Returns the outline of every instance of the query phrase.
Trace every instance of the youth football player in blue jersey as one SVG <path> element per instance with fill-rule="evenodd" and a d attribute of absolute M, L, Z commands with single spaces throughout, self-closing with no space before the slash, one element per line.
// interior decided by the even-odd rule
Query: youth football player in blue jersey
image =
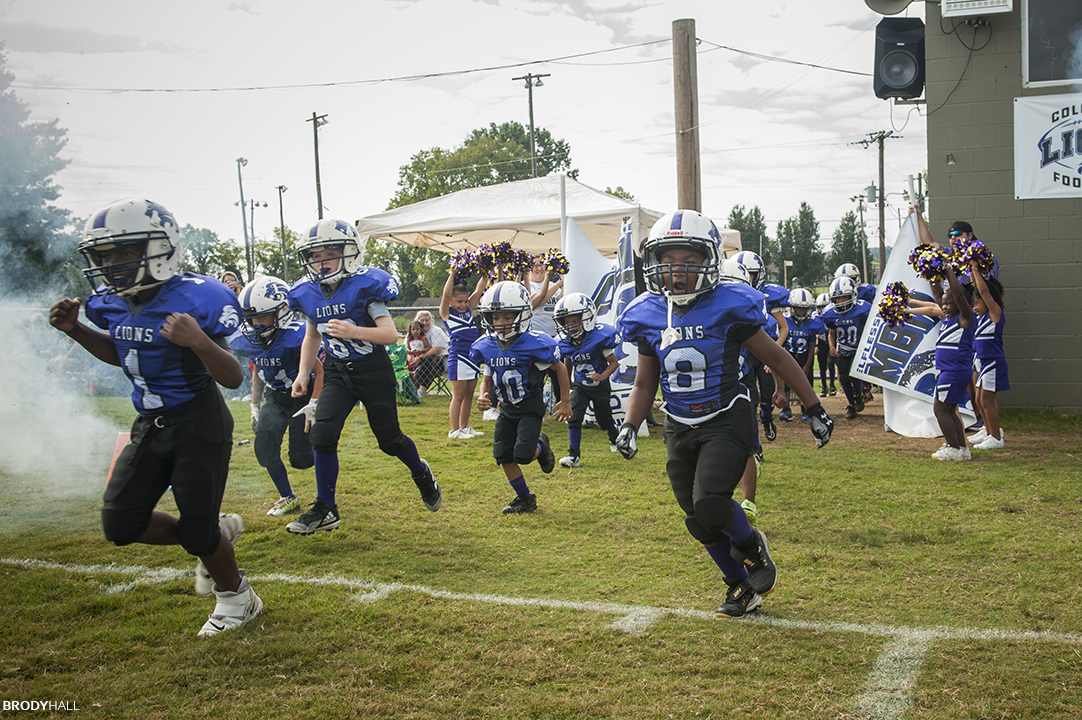
<path fill-rule="evenodd" d="M 747 270 L 751 286 L 761 292 L 766 297 L 767 323 L 764 329 L 767 333 L 779 346 L 784 347 L 788 330 L 788 326 L 785 319 L 784 308 L 788 305 L 789 291 L 780 285 L 766 282 L 766 268 L 760 257 L 752 251 L 740 251 L 733 258 Z M 776 439 L 777 431 L 773 416 L 773 405 L 771 401 L 776 389 L 776 384 L 772 373 L 768 371 L 769 365 L 753 354 L 747 360 L 751 383 L 757 384 L 759 413 L 766 439 L 771 442 Z M 756 401 L 753 393 L 753 406 Z"/>
<path fill-rule="evenodd" d="M 969 461 L 971 457 L 964 432 L 964 424 L 958 412 L 958 406 L 967 400 L 974 356 L 973 341 L 975 329 L 971 287 L 960 284 L 952 268 L 947 263 L 945 272 L 948 282 L 947 290 L 938 282 L 930 282 L 934 303 L 912 299 L 909 308 L 916 314 L 942 318 L 935 351 L 935 365 L 938 372 L 933 411 L 945 439 L 943 446 L 931 456 L 940 461 Z"/>
<path fill-rule="evenodd" d="M 307 317 L 306 335 L 302 345 L 298 375 L 292 385 L 292 396 L 303 397 L 308 391 L 308 382 L 321 344 L 325 351 L 324 382 L 318 403 L 309 402 L 304 412 L 311 422 L 310 439 L 314 452 L 317 498 L 310 509 L 285 528 L 291 533 L 304 534 L 336 529 L 341 524 L 336 495 L 339 466 L 337 447 L 344 423 L 358 402 L 363 404 L 370 427 L 382 452 L 398 458 L 410 471 L 426 508 L 435 513 L 442 504 L 442 493 L 428 463 L 420 458 L 414 442 L 402 432 L 398 422 L 395 372 L 384 346 L 398 343 L 398 334 L 385 304 L 398 297 L 397 279 L 380 269 L 361 266 L 362 247 L 356 229 L 348 222 L 325 218 L 310 228 L 298 245 L 298 253 L 308 276 L 298 281 L 289 292 L 289 307 Z"/>
<path fill-rule="evenodd" d="M 281 279 L 261 275 L 245 286 L 238 296 L 244 317 L 241 329 L 230 337 L 230 346 L 236 354 L 250 359 L 256 370 L 252 380 L 252 427 L 255 434 L 254 449 L 257 462 L 266 469 L 280 497 L 268 511 L 267 515 L 278 516 L 299 510 L 300 503 L 290 484 L 287 470 L 280 456 L 284 434 L 289 431 L 288 458 L 293 469 L 313 468 L 314 460 L 303 408 L 318 399 L 323 383 L 322 363 L 317 359 L 309 392 L 299 397 L 291 396 L 292 385 L 297 376 L 306 328 L 304 320 L 296 318 L 288 303 L 288 288 Z"/>
<path fill-rule="evenodd" d="M 828 393 L 827 379 L 829 373 L 829 395 L 833 397 L 836 393 L 835 380 L 836 376 L 835 359 L 830 353 L 830 347 L 827 330 L 824 324 L 821 334 L 817 338 L 816 346 L 817 362 L 821 386 L 820 397 L 827 397 Z M 816 317 L 821 321 L 823 315 L 830 303 L 828 293 L 823 292 L 816 297 Z"/>
<path fill-rule="evenodd" d="M 596 322 L 596 308 L 592 300 L 583 293 L 572 293 L 559 300 L 554 311 L 554 320 L 559 338 L 559 350 L 568 373 L 573 380 L 570 400 L 572 415 L 569 421 L 569 455 L 560 459 L 559 465 L 571 468 L 581 466 L 581 448 L 582 424 L 589 405 L 593 403 L 595 418 L 599 427 L 607 432 L 613 452 L 616 433 L 611 407 L 611 386 L 608 378 L 620 368 L 615 352 L 622 342 L 617 330 L 610 325 Z"/>
<path fill-rule="evenodd" d="M 536 459 L 544 473 L 551 473 L 556 464 L 548 436 L 541 429 L 546 408 L 543 395 L 544 378 L 550 367 L 555 371 L 562 399 L 557 404 L 553 415 L 561 422 L 570 418 L 568 373 L 562 363 L 556 341 L 547 334 L 527 330 L 533 310 L 531 294 L 521 284 L 511 281 L 501 281 L 489 288 L 482 297 L 478 309 L 485 334 L 473 343 L 470 356 L 475 365 L 484 366 L 484 375 L 477 405 L 482 412 L 493 407 L 493 391 L 498 396 L 500 410 L 493 435 L 493 455 L 515 492 L 515 497 L 502 511 L 505 515 L 533 512 L 537 506 L 536 496 L 530 491 L 520 467 Z"/>
<path fill-rule="evenodd" d="M 861 334 L 870 312 L 871 306 L 867 303 L 857 299 L 855 285 L 848 277 L 842 277 L 833 279 L 828 292 L 831 304 L 823 314 L 821 318 L 828 331 L 830 354 L 836 358 L 836 364 L 840 383 L 849 403 L 845 415 L 846 419 L 854 419 L 864 408 L 863 390 L 859 380 L 852 377 L 850 373 Z"/>
<path fill-rule="evenodd" d="M 876 293 L 876 285 L 861 282 L 861 273 L 854 263 L 844 263 L 835 270 L 834 278 L 847 277 L 851 279 L 857 291 L 857 299 L 873 305 Z M 860 385 L 863 402 L 872 402 L 872 384 L 864 380 L 856 380 Z"/>
<path fill-rule="evenodd" d="M 745 512 L 731 497 L 745 469 L 752 447 L 749 394 L 739 379 L 739 351 L 742 344 L 794 388 L 809 411 L 811 429 L 820 448 L 829 441 L 833 424 L 795 361 L 762 330 L 767 318 L 764 294 L 742 283 L 719 283 L 721 259 L 720 236 L 712 221 L 694 210 L 679 210 L 660 219 L 636 250 L 643 261 L 643 274 L 650 292 L 639 296 L 624 310 L 618 326 L 624 340 L 639 344 L 638 368 L 625 419 L 617 438 L 616 447 L 629 460 L 637 453 L 636 430 L 649 411 L 660 382 L 666 416 L 664 433 L 668 455 L 666 470 L 689 531 L 717 564 L 729 589 L 717 613 L 719 617 L 739 617 L 756 609 L 776 584 L 777 573 L 764 533 L 751 527 Z"/>
<path fill-rule="evenodd" d="M 204 637 L 243 626 L 257 617 L 263 605 L 243 571 L 237 567 L 232 542 L 244 527 L 238 515 L 220 515 L 232 446 L 233 419 L 216 384 L 237 389 L 243 376 L 240 365 L 227 348 L 226 339 L 241 323 L 236 294 L 218 280 L 180 271 L 183 255 L 179 224 L 165 207 L 146 199 L 130 199 L 106 205 L 87 221 L 79 248 L 89 266 L 84 272 L 96 290 L 86 303 L 86 316 L 100 331 L 79 321 L 80 298 L 62 300 L 51 307 L 50 322 L 104 363 L 121 367 L 133 384 L 132 401 L 138 413 L 128 443 L 117 458 L 103 497 L 102 520 L 105 538 L 119 546 L 137 542 L 155 545 L 178 545 L 199 558 L 213 580 L 210 590 L 216 597 L 216 607 L 198 633 Z M 170 486 L 180 518 L 155 510 L 158 501 Z"/>
<path fill-rule="evenodd" d="M 479 368 L 469 359 L 471 344 L 481 335 L 473 314 L 484 289 L 485 277 L 480 279 L 472 295 L 465 285 L 454 283 L 455 268 L 451 268 L 442 293 L 439 311 L 449 338 L 447 361 L 447 371 L 452 390 L 452 396 L 449 408 L 449 439 L 470 439 L 485 434 L 472 428 L 470 424 L 473 396 L 479 374 Z"/>
<path fill-rule="evenodd" d="M 815 301 L 813 294 L 805 288 L 798 288 L 790 293 L 789 302 L 790 312 L 786 319 L 789 331 L 786 338 L 785 348 L 802 369 L 809 383 L 813 385 L 812 366 L 815 355 L 814 348 L 818 335 L 827 332 L 824 324 L 813 312 Z M 793 417 L 790 407 L 789 390 L 783 385 L 785 407 L 779 415 L 779 419 L 787 422 L 792 421 Z M 802 419 L 807 420 L 806 407 L 802 407 Z"/>

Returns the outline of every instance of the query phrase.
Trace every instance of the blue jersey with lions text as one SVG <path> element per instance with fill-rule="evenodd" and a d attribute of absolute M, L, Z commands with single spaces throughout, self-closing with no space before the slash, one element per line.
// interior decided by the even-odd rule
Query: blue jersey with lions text
<path fill-rule="evenodd" d="M 286 328 L 278 330 L 270 347 L 265 347 L 258 343 L 254 343 L 239 330 L 229 338 L 230 347 L 236 354 L 245 356 L 251 360 L 259 377 L 267 388 L 280 392 L 290 392 L 292 383 L 297 377 L 299 370 L 301 346 L 305 336 L 305 321 L 298 319 L 290 322 Z"/>
<path fill-rule="evenodd" d="M 869 303 L 857 300 L 850 309 L 843 313 L 839 313 L 835 307 L 828 307 L 821 316 L 825 327 L 837 330 L 836 342 L 839 356 L 846 357 L 855 355 L 861 333 L 870 311 L 871 307 Z"/>
<path fill-rule="evenodd" d="M 488 334 L 481 337 L 472 344 L 469 357 L 477 365 L 486 365 L 486 374 L 493 377 L 494 386 L 501 401 L 517 406 L 528 397 L 542 392 L 545 372 L 551 365 L 560 361 L 560 351 L 554 338 L 542 333 L 527 331 L 515 338 L 509 345 L 503 348 L 494 335 Z"/>
<path fill-rule="evenodd" d="M 595 386 L 599 384 L 591 379 L 592 374 L 601 374 L 608 366 L 606 351 L 610 354 L 622 343 L 619 333 L 615 327 L 602 323 L 597 323 L 578 343 L 566 336 L 560 338 L 559 347 L 562 359 L 571 361 L 573 372 L 573 381 L 583 386 Z"/>
<path fill-rule="evenodd" d="M 814 347 L 816 336 L 827 331 L 821 319 L 815 316 L 809 317 L 802 322 L 797 322 L 792 316 L 786 318 L 789 330 L 784 345 L 785 349 L 794 356 L 802 356 Z"/>
<path fill-rule="evenodd" d="M 359 359 L 374 354 L 386 354 L 383 346 L 360 340 L 335 338 L 327 331 L 327 322 L 333 318 L 364 327 L 375 327 L 375 320 L 368 311 L 372 303 L 386 303 L 398 298 L 398 282 L 391 274 L 376 268 L 367 267 L 345 277 L 330 296 L 325 295 L 322 284 L 306 278 L 299 280 L 289 292 L 289 305 L 292 310 L 302 313 L 314 325 L 321 336 L 328 360 L 346 361 Z"/>
<path fill-rule="evenodd" d="M 218 280 L 192 273 L 185 273 L 171 278 L 161 285 L 156 295 L 133 315 L 125 301 L 111 294 L 91 296 L 86 305 L 86 317 L 94 324 L 109 334 L 117 350 L 121 367 L 133 384 L 132 401 L 138 413 L 150 415 L 168 414 L 177 410 L 212 386 L 214 382 L 202 361 L 192 349 L 179 346 L 161 336 L 160 329 L 171 313 L 189 314 L 211 339 L 226 338 L 240 326 L 241 310 L 235 293 Z"/>
<path fill-rule="evenodd" d="M 748 334 L 766 324 L 766 302 L 763 294 L 747 285 L 732 283 L 719 286 L 699 296 L 681 318 L 674 312 L 671 320 L 678 337 L 672 344 L 662 348 L 662 335 L 669 326 L 669 308 L 665 298 L 656 294 L 643 294 L 628 305 L 619 321 L 619 329 L 624 340 L 639 344 L 641 353 L 650 350 L 658 359 L 665 405 L 663 409 L 672 419 L 687 424 L 696 424 L 710 419 L 729 409 L 738 398 L 749 398 L 748 390 L 740 383 L 739 355 L 742 345 L 730 334 L 734 329 L 743 328 Z"/>

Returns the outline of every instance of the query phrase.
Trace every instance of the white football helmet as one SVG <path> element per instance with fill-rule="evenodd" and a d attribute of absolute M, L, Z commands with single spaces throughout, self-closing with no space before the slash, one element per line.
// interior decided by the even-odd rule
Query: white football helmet
<path fill-rule="evenodd" d="M 636 249 L 636 254 L 642 258 L 644 279 L 651 292 L 671 297 L 677 304 L 687 304 L 700 294 L 716 286 L 720 280 L 719 274 L 722 257 L 720 246 L 720 234 L 712 220 L 695 210 L 679 210 L 662 217 L 653 225 L 648 236 Z M 704 256 L 701 264 L 662 262 L 661 257 L 665 252 L 681 248 L 690 249 Z M 688 286 L 687 274 L 694 274 L 696 278 L 692 286 Z M 674 282 L 674 275 L 681 279 Z"/>
<path fill-rule="evenodd" d="M 750 278 L 746 269 L 738 262 L 733 258 L 728 258 L 722 261 L 719 277 L 721 283 L 739 283 L 750 284 Z"/>
<path fill-rule="evenodd" d="M 88 266 L 83 272 L 97 294 L 99 282 L 104 286 L 104 293 L 128 296 L 161 284 L 180 272 L 183 253 L 179 225 L 170 211 L 155 202 L 145 199 L 127 199 L 108 204 L 96 212 L 85 224 L 83 240 L 78 244 L 78 250 L 86 259 Z M 122 247 L 133 257 L 118 260 L 116 251 Z M 108 253 L 110 257 L 103 257 L 103 253 Z"/>
<path fill-rule="evenodd" d="M 361 268 L 364 248 L 362 241 L 353 225 L 343 220 L 323 219 L 311 227 L 298 244 L 297 252 L 308 276 L 312 281 L 332 285 Z M 320 262 L 312 261 L 311 256 L 315 250 L 330 249 L 331 254 Z M 341 260 L 336 270 L 325 270 L 320 266 L 325 262 L 336 260 Z"/>
<path fill-rule="evenodd" d="M 837 268 L 834 274 L 834 278 L 847 277 L 852 280 L 855 285 L 859 285 L 861 276 L 858 267 L 852 263 L 844 263 Z"/>
<path fill-rule="evenodd" d="M 242 333 L 254 344 L 267 348 L 272 345 L 280 329 L 285 329 L 293 319 L 293 313 L 290 309 L 287 299 L 289 288 L 280 278 L 269 276 L 259 276 L 245 286 L 238 297 L 243 313 Z M 270 324 L 261 324 L 253 321 L 264 318 L 271 318 Z"/>
<path fill-rule="evenodd" d="M 812 310 L 815 305 L 815 299 L 811 292 L 803 288 L 798 288 L 790 292 L 789 300 L 790 314 L 793 320 L 799 324 L 810 318 Z"/>
<path fill-rule="evenodd" d="M 820 294 L 816 297 L 815 302 L 816 309 L 820 312 L 826 309 L 829 304 L 830 306 L 830 299 L 828 293 L 825 292 Z"/>
<path fill-rule="evenodd" d="M 596 306 L 590 298 L 583 293 L 572 293 L 560 299 L 555 308 L 553 317 L 559 333 L 562 337 L 575 338 L 581 338 L 596 326 Z M 568 331 L 567 321 L 574 316 L 582 316 L 575 332 Z"/>
<path fill-rule="evenodd" d="M 857 291 L 854 283 L 849 277 L 839 277 L 832 281 L 828 292 L 830 301 L 838 312 L 846 312 L 853 307 L 857 299 Z"/>
<path fill-rule="evenodd" d="M 499 340 L 506 342 L 513 339 L 526 330 L 533 313 L 531 294 L 522 284 L 512 281 L 501 281 L 489 288 L 482 296 L 477 307 L 483 329 L 496 335 Z M 494 313 L 515 313 L 516 317 L 510 326 L 502 324 L 498 326 L 495 322 Z"/>
<path fill-rule="evenodd" d="M 734 259 L 744 267 L 748 274 L 750 284 L 758 290 L 765 284 L 766 277 L 764 264 L 760 257 L 755 253 L 751 251 L 741 251 L 734 256 Z"/>

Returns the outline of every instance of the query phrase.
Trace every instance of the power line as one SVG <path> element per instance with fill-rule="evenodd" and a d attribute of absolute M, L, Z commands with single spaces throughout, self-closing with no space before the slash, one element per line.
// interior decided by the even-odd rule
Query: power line
<path fill-rule="evenodd" d="M 191 93 L 240 92 L 341 87 L 421 80 L 442 77 L 448 77 L 552 63 L 578 58 L 592 56 L 653 45 L 672 41 L 667 39 L 651 41 L 635 44 L 544 59 L 467 69 L 374 79 L 333 82 L 262 86 L 247 86 L 204 88 L 116 88 L 36 85 L 12 83 L 12 87 L 25 89 L 104 93 Z"/>

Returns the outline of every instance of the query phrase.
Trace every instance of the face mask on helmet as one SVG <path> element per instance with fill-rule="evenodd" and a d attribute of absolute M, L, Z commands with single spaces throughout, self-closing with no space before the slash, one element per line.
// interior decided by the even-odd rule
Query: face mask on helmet
<path fill-rule="evenodd" d="M 165 207 L 141 198 L 115 202 L 99 210 L 84 226 L 84 237 L 77 247 L 89 266 L 83 272 L 96 294 L 114 294 L 125 297 L 158 286 L 180 272 L 182 248 L 178 226 L 174 217 Z"/>
<path fill-rule="evenodd" d="M 506 342 L 512 340 L 527 329 L 532 313 L 532 299 L 528 291 L 521 284 L 511 281 L 502 281 L 495 284 L 484 293 L 478 305 L 483 330 L 494 334 L 501 341 Z"/>
<path fill-rule="evenodd" d="M 593 302 L 584 293 L 573 293 L 559 300 L 554 311 L 554 320 L 559 334 L 563 337 L 578 339 L 584 336 L 596 326 L 596 310 Z"/>
<path fill-rule="evenodd" d="M 832 281 L 828 294 L 831 302 L 835 310 L 842 313 L 846 312 L 854 306 L 856 299 L 856 288 L 852 281 L 846 277 L 841 277 Z"/>
<path fill-rule="evenodd" d="M 663 217 L 654 224 L 647 239 L 638 249 L 638 254 L 642 257 L 644 278 L 649 289 L 655 293 L 665 295 L 678 304 L 689 304 L 695 297 L 715 287 L 720 282 L 720 235 L 712 221 L 698 212 L 690 210 L 679 210 Z"/>
<path fill-rule="evenodd" d="M 359 236 L 352 225 L 342 220 L 325 219 L 312 226 L 298 245 L 297 253 L 308 277 L 314 282 L 325 284 L 334 284 L 361 268 L 363 250 Z"/>
<path fill-rule="evenodd" d="M 260 277 L 255 279 L 241 291 L 239 299 L 243 312 L 242 332 L 249 341 L 266 348 L 272 345 L 279 331 L 287 327 L 294 316 L 287 303 L 288 288 L 281 279 L 270 277 Z"/>

